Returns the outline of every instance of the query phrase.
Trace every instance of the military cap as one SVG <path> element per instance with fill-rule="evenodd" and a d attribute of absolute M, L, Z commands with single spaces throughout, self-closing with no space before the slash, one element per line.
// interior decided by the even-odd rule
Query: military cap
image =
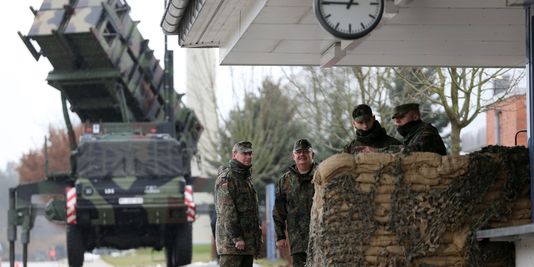
<path fill-rule="evenodd" d="M 398 118 L 402 118 L 404 115 L 410 111 L 415 111 L 419 112 L 419 104 L 415 103 L 407 103 L 409 104 L 404 104 L 397 106 L 394 108 L 394 112 L 392 116 L 392 119 Z"/>
<path fill-rule="evenodd" d="M 252 152 L 252 143 L 248 141 L 241 141 L 236 143 L 235 143 L 232 150 L 234 152 L 244 152 L 242 153 Z"/>
<path fill-rule="evenodd" d="M 373 115 L 372 110 L 368 105 L 364 104 L 360 104 L 353 109 L 352 116 L 353 120 L 360 122 L 364 121 L 368 121 Z"/>
<path fill-rule="evenodd" d="M 293 147 L 293 151 L 304 150 L 311 150 L 312 148 L 312 146 L 310 142 L 306 139 L 300 139 L 295 142 Z"/>

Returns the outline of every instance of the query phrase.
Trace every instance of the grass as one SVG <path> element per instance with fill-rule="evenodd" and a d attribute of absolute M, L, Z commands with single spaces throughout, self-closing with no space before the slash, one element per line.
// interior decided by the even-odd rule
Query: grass
<path fill-rule="evenodd" d="M 193 257 L 192 261 L 195 262 L 205 262 L 212 261 L 212 250 L 211 252 L 212 247 L 211 244 L 197 244 L 193 246 Z"/>
<path fill-rule="evenodd" d="M 131 254 L 122 255 L 114 257 L 110 255 L 105 255 L 101 257 L 105 262 L 109 264 L 117 267 L 136 266 L 157 266 L 158 264 L 163 266 L 165 263 L 165 257 L 163 251 L 155 251 L 151 249 L 137 249 Z"/>
<path fill-rule="evenodd" d="M 278 259 L 274 261 L 270 261 L 266 259 L 258 259 L 260 260 L 255 260 L 255 263 L 262 266 L 263 267 L 281 267 L 286 266 L 287 262 L 286 261 L 282 259 Z"/>
<path fill-rule="evenodd" d="M 116 267 L 152 267 L 159 266 L 163 267 L 166 265 L 164 251 L 156 251 L 148 248 L 146 249 L 138 249 L 120 256 L 114 257 L 107 255 L 101 257 L 107 263 Z M 213 260 L 211 254 L 211 244 L 193 244 L 193 262 L 208 262 Z M 274 261 L 270 261 L 266 259 L 259 259 L 254 262 L 264 267 L 281 267 L 286 265 L 286 261 L 279 259 Z"/>
<path fill-rule="evenodd" d="M 137 249 L 130 254 L 120 255 L 122 256 L 113 257 L 109 255 L 102 256 L 102 259 L 107 263 L 116 267 L 132 267 L 161 266 L 165 266 L 165 258 L 164 251 L 157 251 L 150 249 Z M 211 244 L 193 244 L 193 262 L 207 262 L 212 260 L 211 253 Z"/>

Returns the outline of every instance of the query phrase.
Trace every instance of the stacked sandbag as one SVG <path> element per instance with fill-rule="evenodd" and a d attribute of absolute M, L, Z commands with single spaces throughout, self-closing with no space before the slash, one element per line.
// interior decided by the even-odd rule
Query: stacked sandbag
<path fill-rule="evenodd" d="M 359 154 L 354 156 L 349 154 L 336 154 L 321 163 L 314 178 L 315 193 L 311 216 L 308 266 L 481 266 L 504 265 L 502 261 L 513 260 L 513 246 L 476 240 L 475 232 L 488 227 L 503 227 L 530 223 L 529 176 L 528 150 L 523 148 L 488 147 L 479 152 L 463 156 L 442 156 L 432 153 L 413 153 L 409 155 L 378 153 Z"/>

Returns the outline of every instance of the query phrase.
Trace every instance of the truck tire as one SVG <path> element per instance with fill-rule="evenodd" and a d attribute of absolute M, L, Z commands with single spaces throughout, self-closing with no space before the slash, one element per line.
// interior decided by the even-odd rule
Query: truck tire
<path fill-rule="evenodd" d="M 174 267 L 186 265 L 191 263 L 192 259 L 192 223 L 185 223 L 177 226 L 176 231 L 174 235 L 174 240 L 171 240 L 166 248 L 167 267 Z"/>
<path fill-rule="evenodd" d="M 67 225 L 67 249 L 68 263 L 70 267 L 79 267 L 83 266 L 84 258 L 85 247 L 82 233 L 78 226 L 74 225 Z"/>

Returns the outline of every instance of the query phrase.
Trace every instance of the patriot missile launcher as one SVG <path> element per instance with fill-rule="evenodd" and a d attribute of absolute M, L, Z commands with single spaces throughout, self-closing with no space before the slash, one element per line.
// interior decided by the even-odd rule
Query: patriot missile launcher
<path fill-rule="evenodd" d="M 192 255 L 192 223 L 196 217 L 192 195 L 190 162 L 197 150 L 197 142 L 203 129 L 194 113 L 183 105 L 180 95 L 175 93 L 172 82 L 172 51 L 166 50 L 164 70 L 137 28 L 137 22 L 129 17 L 130 6 L 123 0 L 44 0 L 40 8 L 33 11 L 35 18 L 28 35 L 18 34 L 36 60 L 46 56 L 54 68 L 46 77 L 49 84 L 61 92 L 64 114 L 71 142 L 71 170 L 67 173 L 46 175 L 40 182 L 20 185 L 9 190 L 8 238 L 10 243 L 10 264 L 14 267 L 15 247 L 18 226 L 22 229 L 23 257 L 24 267 L 27 261 L 27 248 L 36 215 L 43 213 L 51 220 L 65 222 L 67 230 L 67 250 L 69 266 L 83 266 L 84 252 L 103 247 L 122 249 L 151 247 L 157 250 L 165 249 L 167 266 L 178 266 L 190 263 Z M 67 112 L 67 102 L 84 123 L 83 135 L 76 140 Z M 32 204 L 31 199 L 35 195 L 61 195 L 44 207 Z"/>

